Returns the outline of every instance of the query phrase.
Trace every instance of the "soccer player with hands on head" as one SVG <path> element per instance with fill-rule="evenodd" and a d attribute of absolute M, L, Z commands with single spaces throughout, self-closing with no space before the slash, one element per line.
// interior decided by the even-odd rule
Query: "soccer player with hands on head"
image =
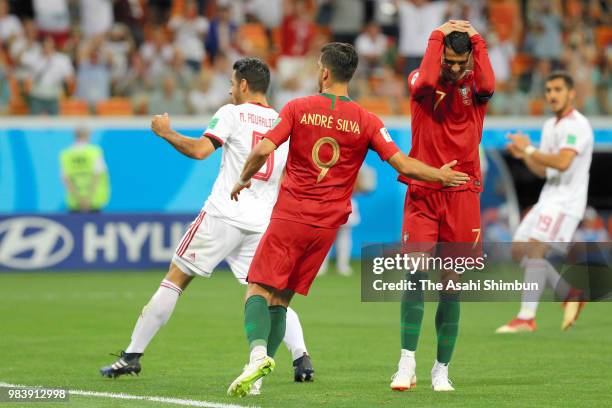
<path fill-rule="evenodd" d="M 139 360 L 149 343 L 161 327 L 168 321 L 180 296 L 195 276 L 209 277 L 220 262 L 226 260 L 239 283 L 246 284 L 246 275 L 256 249 L 269 221 L 271 212 L 276 199 L 287 156 L 287 146 L 278 149 L 271 155 L 262 170 L 253 176 L 252 188 L 244 194 L 240 202 L 230 201 L 230 192 L 250 151 L 270 128 L 279 115 L 276 111 L 267 105 L 266 94 L 270 81 L 269 67 L 262 61 L 255 58 L 244 58 L 234 64 L 231 79 L 230 95 L 233 103 L 225 105 L 215 113 L 202 137 L 198 139 L 184 136 L 173 130 L 167 114 L 153 116 L 151 127 L 154 133 L 165 140 L 181 153 L 188 157 L 201 160 L 207 158 L 218 148 L 222 148 L 221 167 L 211 193 L 198 216 L 193 222 L 178 245 L 169 269 L 159 288 L 142 311 L 133 331 L 131 342 L 115 363 L 100 370 L 103 376 L 112 378 L 125 374 L 139 373 L 142 369 Z M 288 309 L 282 313 L 287 315 L 287 328 L 280 333 L 279 343 L 284 341 L 292 355 L 294 362 L 294 380 L 299 381 L 311 381 L 314 373 L 306 348 L 299 319 L 295 311 Z M 259 394 L 260 381 L 249 392 Z"/>
<path fill-rule="evenodd" d="M 412 139 L 412 148 L 409 155 L 433 166 L 438 166 L 458 157 L 455 169 L 469 175 L 469 181 L 461 186 L 448 186 L 421 180 L 410 180 L 400 175 L 399 180 L 408 185 L 405 202 L 402 232 L 402 242 L 406 248 L 412 243 L 425 243 L 433 248 L 436 243 L 468 243 L 479 249 L 481 240 L 480 207 L 480 193 L 482 189 L 479 150 L 487 104 L 494 92 L 495 78 L 487 52 L 485 40 L 468 21 L 450 20 L 432 32 L 420 67 L 408 76 L 410 96 Z M 405 293 L 401 305 L 400 322 L 401 352 L 397 371 L 392 378 L 391 389 L 398 391 L 408 390 L 416 384 L 416 366 L 415 353 L 420 333 L 424 310 L 423 293 L 419 289 L 412 294 Z M 458 293 L 440 291 L 436 315 L 437 357 L 431 373 L 433 390 L 438 391 L 454 391 L 448 376 L 448 368 L 458 334 L 460 306 Z M 473 70 L 468 69 L 471 59 L 473 63 Z M 446 271 L 445 279 L 454 272 Z"/>
<path fill-rule="evenodd" d="M 245 307 L 245 329 L 250 348 L 250 361 L 228 389 L 228 395 L 241 396 L 248 394 L 254 381 L 272 372 L 275 366 L 273 357 L 285 327 L 285 311 L 295 292 L 306 295 L 335 238 L 339 226 L 345 223 L 351 211 L 350 200 L 357 175 L 369 149 L 374 150 L 403 176 L 451 187 L 459 187 L 469 181 L 468 174 L 451 169 L 458 162 L 452 159 L 433 167 L 400 152 L 380 119 L 362 108 L 348 97 L 348 84 L 357 68 L 358 58 L 353 45 L 341 43 L 328 43 L 322 49 L 318 64 L 319 94 L 293 100 L 284 106 L 276 123 L 249 155 L 241 174 L 231 192 L 232 199 L 241 201 L 248 196 L 256 175 L 274 152 L 283 147 L 290 137 L 286 172 L 270 222 L 249 269 L 247 297 Z"/>
<path fill-rule="evenodd" d="M 561 329 L 566 330 L 574 325 L 584 304 L 581 291 L 569 285 L 546 258 L 548 252 L 566 253 L 575 232 L 584 215 L 587 203 L 589 176 L 593 147 L 593 132 L 588 119 L 573 107 L 576 95 L 573 78 L 566 72 L 558 71 L 550 74 L 545 81 L 545 98 L 555 116 L 545 122 L 542 131 L 542 138 L 539 149 L 532 145 L 529 136 L 519 132 L 507 135 L 510 142 L 507 147 L 512 156 L 523 161 L 530 171 L 546 181 L 537 202 L 522 221 L 513 238 L 512 256 L 525 270 L 525 282 L 536 283 L 538 288 L 534 291 L 523 291 L 520 311 L 514 319 L 497 329 L 496 333 L 532 332 L 536 330 L 535 315 L 541 295 L 547 285 L 553 288 L 558 299 L 563 300 L 564 314 Z"/>

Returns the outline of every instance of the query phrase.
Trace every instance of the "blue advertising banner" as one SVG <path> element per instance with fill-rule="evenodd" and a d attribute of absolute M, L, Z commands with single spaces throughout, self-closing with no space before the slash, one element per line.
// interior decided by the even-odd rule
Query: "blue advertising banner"
<path fill-rule="evenodd" d="M 78 270 L 95 269 L 134 269 L 165 268 L 171 259 L 176 246 L 188 225 L 196 217 L 192 214 L 73 214 L 57 215 L 21 214 L 16 216 L 0 216 L 0 271 L 70 269 Z"/>

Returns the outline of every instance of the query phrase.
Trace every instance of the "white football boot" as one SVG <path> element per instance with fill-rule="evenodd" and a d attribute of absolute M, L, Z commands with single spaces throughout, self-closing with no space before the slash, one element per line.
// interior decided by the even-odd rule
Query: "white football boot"
<path fill-rule="evenodd" d="M 416 376 L 415 372 L 416 368 L 416 362 L 414 358 L 406 356 L 402 356 L 398 365 L 398 370 L 392 377 L 392 381 L 390 385 L 391 389 L 395 391 L 405 391 L 410 389 L 416 387 Z"/>
<path fill-rule="evenodd" d="M 436 361 L 433 366 L 431 374 L 432 376 L 432 387 L 434 391 L 454 391 L 452 384 L 448 377 L 448 364 L 443 364 Z"/>

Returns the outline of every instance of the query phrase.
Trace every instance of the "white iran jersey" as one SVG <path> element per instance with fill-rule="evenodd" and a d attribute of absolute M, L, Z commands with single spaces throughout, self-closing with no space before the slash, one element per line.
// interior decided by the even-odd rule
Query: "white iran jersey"
<path fill-rule="evenodd" d="M 543 127 L 541 144 L 539 150 L 545 153 L 555 154 L 564 149 L 574 150 L 576 154 L 568 170 L 562 171 L 547 167 L 546 172 L 546 182 L 539 197 L 538 203 L 552 204 L 562 206 L 564 213 L 582 219 L 586 207 L 588 191 L 589 173 L 592 156 L 594 140 L 592 128 L 586 117 L 574 109 L 574 110 L 559 120 L 552 118 L 546 121 Z"/>
<path fill-rule="evenodd" d="M 220 169 L 211 193 L 203 207 L 206 213 L 222 219 L 229 224 L 248 231 L 264 232 L 269 222 L 272 210 L 277 198 L 280 180 L 287 160 L 288 142 L 282 145 L 270 155 L 266 163 L 252 179 L 250 188 L 242 190 L 238 201 L 231 201 L 230 196 L 231 190 L 239 179 L 247 158 L 253 148 L 271 128 L 278 116 L 274 109 L 256 103 L 245 103 L 238 105 L 227 104 L 220 108 L 212 118 L 204 135 L 216 140 L 222 144 L 222 156 Z"/>

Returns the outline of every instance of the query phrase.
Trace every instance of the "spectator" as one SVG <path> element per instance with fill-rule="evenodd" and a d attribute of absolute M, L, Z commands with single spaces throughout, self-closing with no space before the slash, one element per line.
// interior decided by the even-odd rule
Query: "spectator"
<path fill-rule="evenodd" d="M 419 67 L 427 45 L 431 32 L 443 22 L 449 10 L 447 1 L 438 1 L 432 2 L 428 0 L 400 0 L 398 6 L 399 18 L 398 22 L 399 26 L 399 40 L 398 51 L 400 56 L 404 59 L 403 63 L 404 67 L 403 73 L 406 78 L 411 72 Z"/>
<path fill-rule="evenodd" d="M 449 19 L 465 20 L 470 21 L 470 24 L 480 33 L 484 33 L 488 31 L 488 25 L 486 16 L 487 0 L 453 0 L 449 2 Z"/>
<path fill-rule="evenodd" d="M 152 39 L 143 43 L 140 49 L 140 53 L 147 68 L 147 76 L 152 78 L 163 74 L 175 57 L 175 49 L 167 41 L 164 31 L 162 27 L 156 27 L 152 34 Z"/>
<path fill-rule="evenodd" d="M 349 43 L 353 43 L 365 24 L 365 2 L 361 1 L 347 0 L 335 0 L 333 3 L 333 10 L 330 25 L 333 41 Z"/>
<path fill-rule="evenodd" d="M 186 92 L 193 82 L 195 75 L 194 71 L 186 65 L 185 60 L 180 52 L 176 52 L 172 61 L 165 71 L 161 75 L 161 77 L 153 78 L 153 84 L 155 89 L 161 89 L 163 83 L 162 78 L 169 75 L 174 77 L 176 86 L 182 91 Z M 226 84 L 227 82 L 227 76 L 226 78 Z"/>
<path fill-rule="evenodd" d="M 612 115 L 612 107 L 611 103 L 612 99 L 612 47 L 608 47 L 607 51 L 600 57 L 600 61 L 594 73 L 594 82 L 596 85 L 596 93 L 599 109 L 598 115 Z"/>
<path fill-rule="evenodd" d="M 302 57 L 309 51 L 309 44 L 314 39 L 316 32 L 316 28 L 312 20 L 312 17 L 308 11 L 304 0 L 296 0 L 290 2 L 283 20 L 281 27 L 281 56 Z"/>
<path fill-rule="evenodd" d="M 0 0 L 0 40 L 2 44 L 6 45 L 16 38 L 22 36 L 23 30 L 20 20 L 15 16 L 9 13 L 9 5 L 7 0 Z"/>
<path fill-rule="evenodd" d="M 176 80 L 172 75 L 165 75 L 163 78 L 161 91 L 155 91 L 152 95 L 149 101 L 149 114 L 156 114 L 167 113 L 171 115 L 182 115 L 187 114 L 188 108 L 185 95 L 182 90 L 177 89 Z"/>
<path fill-rule="evenodd" d="M 110 31 L 103 46 L 105 51 L 109 54 L 111 61 L 111 75 L 112 93 L 115 93 L 116 84 L 125 76 L 128 74 L 129 66 L 129 59 L 131 54 L 135 48 L 134 42 L 127 27 L 122 24 L 115 24 Z"/>
<path fill-rule="evenodd" d="M 63 49 L 65 43 L 68 39 L 70 34 L 70 20 L 68 4 L 67 0 L 33 0 L 36 24 L 39 30 L 41 38 L 49 36 L 53 38 L 58 49 Z"/>
<path fill-rule="evenodd" d="M 359 64 L 358 71 L 363 73 L 369 77 L 374 70 L 382 65 L 384 57 L 387 51 L 388 43 L 388 39 L 381 31 L 380 27 L 377 23 L 372 21 L 366 27 L 363 33 L 358 36 L 355 42 L 355 47 L 359 57 Z"/>
<path fill-rule="evenodd" d="M 23 24 L 25 35 L 16 38 L 11 44 L 10 51 L 10 55 L 15 67 L 14 74 L 17 79 L 22 80 L 26 79 L 29 75 L 29 69 L 24 65 L 23 61 L 39 58 L 42 52 L 42 48 L 38 40 L 38 31 L 36 26 L 32 20 L 25 20 Z"/>
<path fill-rule="evenodd" d="M 238 27 L 236 23 L 231 20 L 231 11 L 229 6 L 223 6 L 219 7 L 217 16 L 211 20 L 208 34 L 206 38 L 205 45 L 207 51 L 213 61 L 218 52 L 227 55 L 233 53 L 234 43 L 234 38 Z"/>
<path fill-rule="evenodd" d="M 104 35 L 110 30 L 114 23 L 113 6 L 113 0 L 80 0 L 80 25 L 84 38 L 87 39 L 93 36 Z"/>
<path fill-rule="evenodd" d="M 195 114 L 213 114 L 219 107 L 229 102 L 229 87 L 227 81 L 227 60 L 223 55 L 219 54 L 215 61 L 215 66 L 213 71 L 203 70 L 200 74 L 196 81 L 196 87 L 189 92 L 189 103 L 190 111 Z"/>
<path fill-rule="evenodd" d="M 39 55 L 33 54 L 26 57 L 22 58 L 23 64 L 27 66 L 30 71 L 30 76 L 31 90 L 29 96 L 29 101 L 30 113 L 35 115 L 44 114 L 57 115 L 59 111 L 59 98 L 64 93 L 63 88 L 65 85 L 69 91 L 74 87 L 74 69 L 71 61 L 66 55 L 56 51 L 54 40 L 49 36 L 44 38 L 42 53 Z"/>
<path fill-rule="evenodd" d="M 283 0 L 245 0 L 245 10 L 247 15 L 262 23 L 266 28 L 269 31 L 280 26 L 283 16 Z"/>
<path fill-rule="evenodd" d="M 372 91 L 375 96 L 386 99 L 390 102 L 392 108 L 397 114 L 401 114 L 401 101 L 405 96 L 405 79 L 398 78 L 392 67 L 388 65 L 383 65 L 374 75 L 375 82 L 373 81 L 374 85 Z"/>
<path fill-rule="evenodd" d="M 510 79 L 512 74 L 511 69 L 511 63 L 516 53 L 515 45 L 510 40 L 500 41 L 499 37 L 494 33 L 490 33 L 487 43 L 489 56 L 497 84 L 504 84 Z"/>
<path fill-rule="evenodd" d="M 588 114 L 593 114 L 593 104 L 596 103 L 595 86 L 592 80 L 595 71 L 596 53 L 595 48 L 591 42 L 586 39 L 585 27 L 578 25 L 574 30 L 569 33 L 567 46 L 564 51 L 562 57 L 562 61 L 572 76 L 575 82 L 576 100 L 576 108 Z"/>
<path fill-rule="evenodd" d="M 144 10 L 140 0 L 113 0 L 113 12 L 116 22 L 123 24 L 130 29 L 132 38 L 133 38 L 137 46 L 140 46 L 144 40 L 143 28 L 144 24 Z"/>
<path fill-rule="evenodd" d="M 92 109 L 97 102 L 109 99 L 111 86 L 111 54 L 102 47 L 104 38 L 101 36 L 94 37 L 83 45 L 80 51 L 79 62 L 77 72 L 77 84 L 76 93 L 77 97 L 87 101 Z"/>
<path fill-rule="evenodd" d="M 206 94 L 207 102 L 212 105 L 213 114 L 222 104 L 230 103 L 229 86 L 227 79 L 231 72 L 231 66 L 227 57 L 223 54 L 218 54 L 214 62 L 212 72 L 206 71 L 210 73 L 209 85 Z M 192 99 L 195 108 L 198 98 L 203 95 L 199 94 L 196 92 Z M 202 89 L 200 86 L 200 92 Z"/>
<path fill-rule="evenodd" d="M 309 53 L 302 57 L 293 57 L 285 56 L 280 58 L 277 65 L 278 75 L 273 75 L 273 86 L 276 91 L 274 97 L 274 105 L 280 110 L 286 103 L 295 98 L 315 93 L 319 91 L 317 80 L 318 60 L 319 51 L 322 45 L 327 42 L 327 37 L 320 35 L 315 37 L 309 51 Z M 294 64 L 293 69 L 290 69 L 293 63 Z M 280 72 L 284 67 L 284 72 Z"/>
<path fill-rule="evenodd" d="M 312 16 L 307 10 L 306 5 L 304 0 L 295 0 L 289 3 L 280 29 L 281 33 L 281 55 L 277 62 L 277 68 L 280 82 L 294 81 L 296 75 L 306 64 L 304 57 L 309 51 L 309 47 L 315 38 L 316 32 L 316 28 L 312 20 Z"/>
<path fill-rule="evenodd" d="M 530 96 L 532 97 L 541 98 L 544 92 L 545 85 L 546 79 L 552 71 L 551 62 L 547 59 L 544 59 L 537 61 L 534 71 L 531 76 L 530 88 Z"/>
<path fill-rule="evenodd" d="M 528 50 L 530 50 L 533 56 L 538 59 L 550 59 L 554 67 L 558 67 L 559 62 L 562 50 L 562 21 L 559 10 L 549 1 L 543 2 L 537 2 L 537 8 L 534 9 L 533 13 L 529 13 L 529 18 L 530 22 L 527 34 L 526 45 Z"/>
<path fill-rule="evenodd" d="M 88 129 L 81 128 L 76 131 L 75 143 L 70 147 L 62 151 L 60 155 L 60 163 L 62 179 L 66 188 L 66 203 L 70 212 L 78 213 L 89 212 L 99 212 L 107 205 L 110 197 L 110 187 L 107 167 L 104 158 L 103 152 L 101 148 L 90 143 Z"/>
<path fill-rule="evenodd" d="M 212 73 L 207 70 L 202 70 L 195 81 L 195 86 L 189 91 L 188 100 L 189 111 L 191 114 L 204 115 L 213 114 L 219 105 L 212 102 L 209 93 L 212 81 Z"/>
<path fill-rule="evenodd" d="M 140 115 L 148 114 L 148 94 L 151 88 L 146 76 L 147 68 L 141 55 L 136 53 L 131 56 L 131 62 L 128 71 L 126 75 L 118 79 L 115 85 L 115 95 L 129 97 L 133 107 L 134 113 Z"/>
<path fill-rule="evenodd" d="M 174 35 L 175 46 L 182 54 L 188 66 L 195 72 L 199 72 L 200 68 L 205 56 L 204 43 L 204 39 L 209 27 L 208 20 L 198 14 L 196 1 L 188 0 L 185 4 L 183 15 L 176 15 L 169 22 L 168 26 Z"/>
<path fill-rule="evenodd" d="M 496 90 L 495 97 L 491 99 L 489 110 L 489 113 L 496 115 L 504 115 L 513 116 L 526 115 L 530 112 L 528 111 L 529 103 L 529 97 L 518 88 L 518 79 L 515 77 L 510 77 L 507 81 L 496 85 Z M 540 89 L 540 96 L 542 92 Z"/>

